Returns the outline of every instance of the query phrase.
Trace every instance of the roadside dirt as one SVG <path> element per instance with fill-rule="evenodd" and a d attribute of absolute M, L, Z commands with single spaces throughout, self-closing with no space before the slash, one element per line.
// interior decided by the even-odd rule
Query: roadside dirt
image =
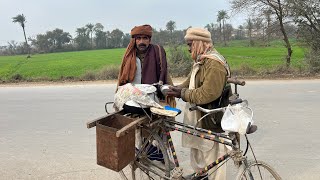
<path fill-rule="evenodd" d="M 66 81 L 42 81 L 30 82 L 26 81 L 10 82 L 0 82 L 0 87 L 2 87 L 11 86 L 9 87 L 16 86 L 26 87 L 35 86 L 48 86 L 53 85 L 51 86 L 58 85 L 75 85 L 96 84 L 114 84 L 118 82 L 115 80 L 104 80 L 84 81 L 74 81 L 68 80 Z M 287 74 L 284 74 L 280 75 L 260 76 L 247 76 L 243 77 L 238 75 L 238 79 L 244 80 L 248 80 L 252 81 L 257 80 L 307 80 L 320 79 L 320 74 L 309 76 L 311 75 L 299 75 Z M 173 78 L 174 83 L 178 83 L 182 82 L 187 78 L 185 77 L 180 77 L 178 78 Z"/>

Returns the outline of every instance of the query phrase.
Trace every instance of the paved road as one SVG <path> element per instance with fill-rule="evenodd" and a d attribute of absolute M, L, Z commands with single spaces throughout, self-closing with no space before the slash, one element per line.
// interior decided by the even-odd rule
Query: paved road
<path fill-rule="evenodd" d="M 86 122 L 100 116 L 104 115 L 104 103 L 112 100 L 115 87 L 113 84 L 91 84 L 87 85 L 73 85 L 37 86 L 33 87 L 27 86 L 0 87 L 0 179 L 118 179 L 118 174 L 96 165 L 95 153 L 95 128 L 86 129 Z M 320 179 L 320 140 L 319 136 L 320 116 L 320 80 L 295 80 L 293 81 L 248 81 L 247 86 L 239 88 L 241 95 L 248 100 L 255 113 L 255 123 L 259 126 L 259 130 L 254 135 L 250 135 L 258 158 L 267 162 L 275 167 L 284 179 Z M 173 135 L 178 151 L 178 156 L 182 159 L 187 159 L 188 155 L 179 145 L 179 136 Z M 178 106 L 182 107 L 184 103 L 180 102 Z"/>

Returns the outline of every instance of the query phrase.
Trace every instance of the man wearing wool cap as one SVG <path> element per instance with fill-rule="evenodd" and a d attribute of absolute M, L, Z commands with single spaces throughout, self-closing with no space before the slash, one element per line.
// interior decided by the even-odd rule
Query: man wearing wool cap
<path fill-rule="evenodd" d="M 186 107 L 184 111 L 184 123 L 194 126 L 196 126 L 216 132 L 222 132 L 221 125 L 220 125 L 222 114 L 213 114 L 206 117 L 198 123 L 197 122 L 204 114 L 198 110 L 194 111 L 189 111 L 189 107 L 195 104 L 203 107 L 209 109 L 220 107 L 226 105 L 225 99 L 229 97 L 231 89 L 227 89 L 226 86 L 227 78 L 230 77 L 230 72 L 229 67 L 224 57 L 217 52 L 213 45 L 210 32 L 202 28 L 189 28 L 186 32 L 185 39 L 194 62 L 191 73 L 190 74 L 186 81 L 179 85 L 171 88 L 167 94 L 180 98 L 186 102 Z M 182 144 L 183 146 L 191 149 L 190 159 L 192 168 L 197 171 L 207 166 L 226 153 L 226 149 L 225 145 L 186 134 L 183 134 L 182 139 Z M 216 168 L 209 170 L 209 173 L 200 175 L 199 179 L 217 179 L 221 180 L 226 179 L 226 163 L 214 173 L 211 174 Z"/>
<path fill-rule="evenodd" d="M 211 36 L 210 32 L 205 29 L 201 28 L 189 28 L 186 33 L 185 38 L 186 41 L 191 40 L 197 40 L 207 42 L 212 42 Z"/>

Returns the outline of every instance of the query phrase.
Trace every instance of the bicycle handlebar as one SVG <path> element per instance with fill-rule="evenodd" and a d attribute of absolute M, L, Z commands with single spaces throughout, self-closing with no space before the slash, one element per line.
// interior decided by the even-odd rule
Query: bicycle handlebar
<path fill-rule="evenodd" d="M 244 101 L 240 98 L 236 99 L 232 101 L 230 101 L 230 105 L 233 105 L 238 104 L 243 102 Z"/>
<path fill-rule="evenodd" d="M 212 114 L 210 113 L 224 112 L 226 108 L 227 107 L 223 107 L 214 109 L 206 109 L 199 106 L 192 106 L 194 107 L 190 107 L 189 110 L 190 111 L 198 110 L 205 113 Z"/>
<path fill-rule="evenodd" d="M 246 83 L 244 80 L 238 80 L 234 78 L 228 78 L 227 81 L 228 83 L 232 83 L 238 85 L 244 86 Z"/>
<path fill-rule="evenodd" d="M 212 113 L 223 112 L 225 111 L 226 107 L 224 107 L 213 109 L 207 109 L 200 106 L 195 105 L 195 106 L 190 107 L 189 110 L 189 111 L 200 110 L 202 112 L 210 114 Z M 246 102 L 246 100 L 243 100 L 239 98 L 237 99 L 236 99 L 230 102 L 230 105 L 233 105 L 238 104 L 244 102 Z"/>

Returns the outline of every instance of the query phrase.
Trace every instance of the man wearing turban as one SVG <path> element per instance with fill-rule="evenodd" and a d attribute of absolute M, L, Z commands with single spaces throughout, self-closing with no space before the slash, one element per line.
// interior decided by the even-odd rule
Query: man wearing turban
<path fill-rule="evenodd" d="M 118 87 L 127 83 L 140 84 L 152 84 L 156 83 L 161 84 L 168 84 L 173 85 L 172 80 L 168 73 L 167 68 L 167 64 L 166 53 L 163 47 L 159 45 L 151 44 L 152 31 L 152 27 L 149 25 L 143 25 L 139 26 L 135 26 L 131 31 L 131 37 L 130 42 L 128 45 L 124 56 L 122 62 L 118 78 Z M 164 102 L 170 106 L 175 107 L 176 105 L 174 98 L 170 97 L 164 97 Z"/>
<path fill-rule="evenodd" d="M 173 85 L 172 80 L 168 73 L 167 68 L 167 64 L 166 53 L 163 47 L 159 45 L 151 44 L 152 31 L 152 27 L 149 25 L 143 25 L 139 26 L 135 26 L 131 31 L 131 37 L 130 42 L 127 47 L 125 54 L 123 58 L 118 78 L 118 86 L 121 86 L 127 83 L 138 84 L 152 84 L 157 83 L 161 85 L 164 84 L 168 84 Z M 151 160 L 163 161 L 163 156 L 161 151 L 157 148 L 151 147 L 149 153 L 153 153 Z M 175 108 L 176 104 L 174 97 L 162 97 L 164 103 L 169 105 Z M 140 133 L 136 134 L 136 138 L 141 140 Z"/>
<path fill-rule="evenodd" d="M 167 76 L 167 63 L 165 50 L 162 46 L 151 44 L 152 31 L 152 27 L 149 25 L 143 25 L 141 26 L 135 26 L 131 31 L 131 39 L 123 58 L 119 76 L 118 81 L 119 86 L 123 85 L 127 83 L 141 84 L 150 84 L 157 83 L 166 84 L 168 83 Z"/>
<path fill-rule="evenodd" d="M 229 67 L 224 57 L 217 52 L 213 45 L 210 32 L 202 28 L 189 28 L 186 32 L 185 39 L 189 47 L 189 51 L 194 62 L 192 69 L 192 71 L 186 81 L 178 86 L 172 88 L 167 94 L 180 98 L 186 102 L 186 107 L 184 111 L 184 123 L 210 130 L 214 132 L 221 132 L 222 130 L 220 124 L 219 125 L 222 115 L 220 114 L 215 114 L 207 116 L 201 121 L 197 122 L 204 114 L 199 111 L 189 111 L 189 107 L 193 104 L 204 106 L 209 109 L 221 106 L 223 91 L 227 83 L 227 79 L 230 75 Z M 222 144 L 186 134 L 182 134 L 182 144 L 183 146 L 191 149 L 190 154 L 192 168 L 197 171 L 207 166 L 226 153 L 226 147 Z M 210 176 L 204 179 L 226 179 L 226 166 L 224 163 L 215 173 L 211 174 L 214 169 L 209 170 Z"/>

